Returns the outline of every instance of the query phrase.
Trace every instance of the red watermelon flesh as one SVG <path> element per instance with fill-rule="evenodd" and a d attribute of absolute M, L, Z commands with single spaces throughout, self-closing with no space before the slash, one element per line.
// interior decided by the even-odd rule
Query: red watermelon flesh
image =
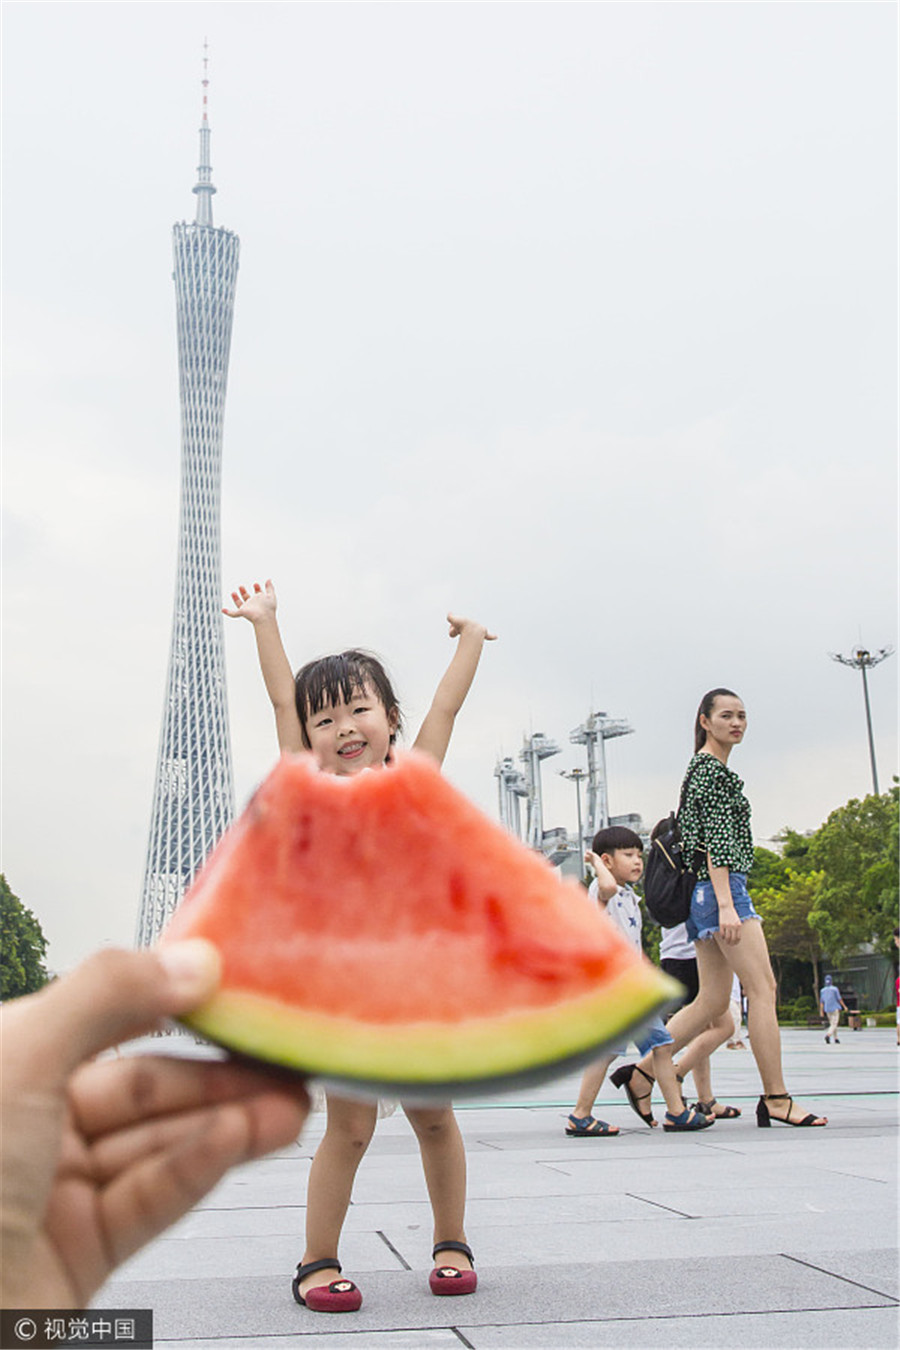
<path fill-rule="evenodd" d="M 164 941 L 202 935 L 216 944 L 223 958 L 223 981 L 217 996 L 185 1020 L 210 1038 L 235 1050 L 340 1082 L 396 1091 L 479 1090 L 503 1080 L 546 1076 L 624 1036 L 681 989 L 636 953 L 576 883 L 562 881 L 547 863 L 490 820 L 449 784 L 430 760 L 413 752 L 398 756 L 394 767 L 345 778 L 320 773 L 310 755 L 284 755 L 208 859 L 166 930 Z"/>

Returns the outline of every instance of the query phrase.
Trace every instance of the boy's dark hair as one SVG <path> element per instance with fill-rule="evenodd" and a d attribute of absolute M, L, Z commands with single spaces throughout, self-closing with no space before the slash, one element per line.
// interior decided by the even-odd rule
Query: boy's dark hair
<path fill-rule="evenodd" d="M 712 712 L 717 697 L 740 697 L 731 690 L 723 687 L 719 687 L 707 692 L 701 700 L 695 720 L 694 735 L 694 750 L 696 754 L 703 749 L 706 743 L 707 734 L 700 721 L 701 716 L 709 718 Z"/>
<path fill-rule="evenodd" d="M 629 828 L 622 826 L 609 826 L 598 831 L 595 835 L 592 842 L 592 851 L 599 856 L 605 853 L 610 854 L 619 849 L 638 848 L 643 850 L 643 845 L 639 835 Z"/>
<path fill-rule="evenodd" d="M 393 743 L 402 726 L 402 717 L 398 701 L 389 677 L 381 661 L 371 653 L 358 649 L 350 649 L 338 654 L 319 658 L 308 663 L 298 671 L 295 677 L 295 697 L 304 745 L 310 747 L 306 726 L 308 718 L 321 711 L 325 704 L 348 703 L 361 694 L 367 684 L 384 707 L 388 715 L 394 712 L 398 724 L 390 739 Z"/>

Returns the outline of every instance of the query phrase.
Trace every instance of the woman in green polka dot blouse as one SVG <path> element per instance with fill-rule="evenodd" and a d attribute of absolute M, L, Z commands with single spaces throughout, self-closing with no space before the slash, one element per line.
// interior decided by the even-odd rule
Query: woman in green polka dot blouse
<path fill-rule="evenodd" d="M 742 741 L 746 728 L 746 713 L 741 699 L 729 689 L 711 689 L 701 700 L 695 725 L 695 752 L 685 775 L 683 806 L 678 813 L 686 858 L 695 860 L 698 880 L 693 893 L 686 931 L 695 942 L 700 991 L 694 1001 L 678 1011 L 667 1023 L 676 1052 L 727 1010 L 735 973 L 748 996 L 748 1032 L 764 1090 L 757 1107 L 757 1124 L 767 1127 L 772 1120 L 798 1126 L 825 1126 L 827 1119 L 806 1111 L 788 1095 L 783 1078 L 780 1034 L 776 1011 L 776 986 L 763 929 L 747 889 L 747 876 L 754 859 L 749 805 L 740 777 L 727 765 L 731 751 Z M 652 1080 L 649 1060 L 642 1060 L 638 1067 Z"/>

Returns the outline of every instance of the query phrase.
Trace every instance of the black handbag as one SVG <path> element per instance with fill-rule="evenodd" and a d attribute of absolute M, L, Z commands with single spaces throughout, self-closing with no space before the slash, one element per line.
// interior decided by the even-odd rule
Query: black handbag
<path fill-rule="evenodd" d="M 662 927 L 671 928 L 685 922 L 689 916 L 692 894 L 697 882 L 698 855 L 702 860 L 702 850 L 697 850 L 689 868 L 683 855 L 683 843 L 678 818 L 683 807 L 690 779 L 688 775 L 683 785 L 677 812 L 673 812 L 658 822 L 651 833 L 651 844 L 644 877 L 644 901 L 651 918 Z"/>

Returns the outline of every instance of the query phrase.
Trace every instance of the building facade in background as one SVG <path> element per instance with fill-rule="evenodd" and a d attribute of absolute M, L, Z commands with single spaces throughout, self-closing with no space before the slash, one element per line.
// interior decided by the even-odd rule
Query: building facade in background
<path fill-rule="evenodd" d="M 227 706 L 221 603 L 220 501 L 223 424 L 239 247 L 237 235 L 213 224 L 209 129 L 205 73 L 195 220 L 174 225 L 173 235 L 182 430 L 181 491 L 176 592 L 164 710 L 158 755 L 150 832 L 137 931 L 138 946 L 154 942 L 209 851 L 234 817 L 234 794 Z"/>

